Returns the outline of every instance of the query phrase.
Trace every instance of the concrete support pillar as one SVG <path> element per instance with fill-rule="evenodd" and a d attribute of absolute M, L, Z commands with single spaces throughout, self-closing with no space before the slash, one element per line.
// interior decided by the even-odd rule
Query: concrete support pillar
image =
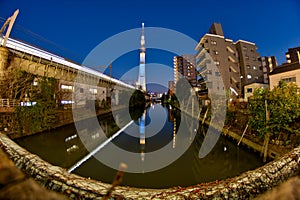
<path fill-rule="evenodd" d="M 4 47 L 0 47 L 0 76 L 1 80 L 4 76 L 5 79 L 5 73 L 8 66 L 8 61 L 9 51 L 8 49 Z"/>
<path fill-rule="evenodd" d="M 115 101 L 115 105 L 119 105 L 119 90 L 115 90 L 114 93 Z"/>
<path fill-rule="evenodd" d="M 0 86 L 1 90 L 3 90 L 2 86 L 4 82 L 6 79 L 7 70 L 9 63 L 8 64 L 9 50 L 7 48 L 0 46 Z M 0 91 L 0 98 L 4 98 L 2 92 Z"/>

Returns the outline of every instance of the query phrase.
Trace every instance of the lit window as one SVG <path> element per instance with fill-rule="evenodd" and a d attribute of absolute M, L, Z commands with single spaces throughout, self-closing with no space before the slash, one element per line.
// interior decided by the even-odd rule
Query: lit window
<path fill-rule="evenodd" d="M 61 100 L 61 104 L 71 104 L 75 102 L 71 100 Z"/>
<path fill-rule="evenodd" d="M 218 61 L 214 61 L 214 64 L 218 66 L 220 65 L 220 62 Z"/>
<path fill-rule="evenodd" d="M 90 88 L 89 91 L 93 94 L 97 94 L 97 89 L 93 88 Z"/>
<path fill-rule="evenodd" d="M 248 79 L 251 79 L 252 77 L 249 73 L 247 76 Z"/>
<path fill-rule="evenodd" d="M 212 40 L 211 43 L 211 44 L 216 45 L 217 43 L 217 42 Z"/>
<path fill-rule="evenodd" d="M 220 53 L 218 51 L 214 51 L 216 56 L 217 55 Z"/>
<path fill-rule="evenodd" d="M 286 54 L 286 58 L 290 58 L 290 54 Z"/>
<path fill-rule="evenodd" d="M 255 66 L 253 66 L 253 70 L 257 70 L 257 67 Z"/>
<path fill-rule="evenodd" d="M 248 68 L 246 69 L 251 69 L 250 65 L 245 66 Z"/>
<path fill-rule="evenodd" d="M 20 106 L 32 106 L 36 105 L 36 102 L 20 102 Z"/>
<path fill-rule="evenodd" d="M 73 88 L 73 86 L 69 85 L 61 85 L 61 89 L 63 89 L 72 90 Z"/>
<path fill-rule="evenodd" d="M 37 86 L 38 84 L 37 80 L 36 82 L 35 80 L 33 83 L 33 86 Z"/>

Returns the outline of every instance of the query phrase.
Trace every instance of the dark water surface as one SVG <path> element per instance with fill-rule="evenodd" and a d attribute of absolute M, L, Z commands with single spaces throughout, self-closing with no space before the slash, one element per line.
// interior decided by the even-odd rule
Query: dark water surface
<path fill-rule="evenodd" d="M 199 159 L 198 155 L 204 136 L 205 128 L 199 127 L 198 132 L 190 142 L 190 146 L 181 157 L 169 165 L 153 172 L 127 173 L 124 174 L 122 185 L 127 185 L 135 187 L 160 188 L 164 188 L 178 186 L 188 186 L 200 183 L 224 179 L 238 175 L 248 170 L 254 169 L 262 165 L 258 155 L 251 151 L 237 146 L 236 142 L 220 137 L 213 149 L 206 157 Z M 121 133 L 109 143 L 106 147 L 95 154 L 96 157 L 92 157 L 87 160 L 72 172 L 83 176 L 109 183 L 111 183 L 117 171 L 103 164 L 95 158 L 103 154 L 106 148 L 113 144 L 127 151 L 138 153 L 139 160 L 136 164 L 146 169 L 148 158 L 147 152 L 152 152 L 161 148 L 169 142 L 174 150 L 180 146 L 183 138 L 176 136 L 176 130 L 180 127 L 186 129 L 186 135 L 190 134 L 189 130 L 194 129 L 188 125 L 181 124 L 180 112 L 169 109 L 158 104 L 151 107 L 145 112 L 145 125 L 152 123 L 149 114 L 149 109 L 164 109 L 166 113 L 166 122 L 160 131 L 153 136 L 145 139 L 145 144 L 142 142 L 143 138 Z M 17 143 L 31 152 L 38 155 L 43 159 L 54 165 L 57 165 L 68 169 L 89 153 L 81 141 L 77 133 L 75 126 L 72 124 L 47 132 L 21 138 L 16 140 Z M 99 117 L 99 122 L 106 135 L 110 136 L 119 130 L 112 115 L 110 114 Z M 141 131 L 145 131 L 147 137 L 147 129 L 142 128 L 136 129 L 134 134 L 141 136 Z M 141 125 L 141 119 L 135 121 L 135 125 Z M 95 133 L 91 133 L 91 138 L 96 137 Z M 135 128 L 128 127 L 131 131 Z"/>

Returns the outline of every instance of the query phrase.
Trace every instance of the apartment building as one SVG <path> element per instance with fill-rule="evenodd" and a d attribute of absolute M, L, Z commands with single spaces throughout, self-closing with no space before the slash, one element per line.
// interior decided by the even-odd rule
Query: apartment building
<path fill-rule="evenodd" d="M 260 55 L 257 51 L 257 47 L 255 43 L 243 40 L 239 40 L 235 42 L 232 40 L 224 37 L 223 29 L 220 23 L 213 23 L 209 30 L 209 33 L 205 34 L 200 40 L 196 48 L 198 52 L 196 56 L 197 64 L 197 70 L 201 80 L 200 85 L 204 85 L 205 84 L 211 86 L 214 84 L 221 85 L 218 83 L 211 83 L 211 81 L 207 81 L 208 75 L 215 73 L 220 75 L 224 84 L 224 89 L 230 96 L 230 98 L 238 98 L 245 97 L 245 86 L 249 86 L 251 84 L 256 87 L 261 84 L 267 84 L 268 80 L 264 75 L 262 63 L 260 59 Z M 213 69 L 216 65 L 217 72 Z M 266 71 L 266 76 L 268 75 L 269 71 Z M 211 87 L 214 89 L 218 89 L 218 85 L 217 88 Z M 261 85 L 262 87 L 266 87 L 265 85 Z"/>
<path fill-rule="evenodd" d="M 217 23 L 213 23 L 209 30 L 209 33 L 205 34 L 200 40 L 196 48 L 198 52 L 196 56 L 197 62 L 197 70 L 200 77 L 200 83 L 202 86 L 205 84 L 207 88 L 212 88 L 216 91 L 219 90 L 223 90 L 228 91 L 233 98 L 238 98 L 241 94 L 240 71 L 239 66 L 238 53 L 235 47 L 233 40 L 225 38 L 223 32 L 221 24 Z M 218 83 L 220 82 L 214 81 L 219 75 L 223 79 L 223 84 Z"/>
<path fill-rule="evenodd" d="M 290 63 L 299 62 L 300 47 L 297 47 L 293 48 L 289 48 L 285 55 L 286 55 L 286 63 Z"/>
<path fill-rule="evenodd" d="M 182 77 L 186 78 L 188 80 L 192 87 L 197 87 L 197 82 L 196 67 L 195 69 L 196 63 L 196 59 L 195 55 L 194 55 L 184 54 L 186 55 L 176 56 L 175 56 L 173 61 L 174 67 L 174 81 L 176 86 L 177 81 Z"/>
<path fill-rule="evenodd" d="M 263 74 L 264 84 L 269 84 L 269 76 L 270 72 L 272 72 L 278 65 L 277 60 L 276 62 L 276 57 L 274 56 L 262 56 L 264 57 L 260 57 L 259 60 L 261 61 L 261 65 L 263 70 Z"/>

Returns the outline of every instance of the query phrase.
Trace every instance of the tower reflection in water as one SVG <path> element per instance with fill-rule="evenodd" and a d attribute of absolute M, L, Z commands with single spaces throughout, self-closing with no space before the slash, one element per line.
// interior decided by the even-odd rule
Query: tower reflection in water
<path fill-rule="evenodd" d="M 140 118 L 139 120 L 139 124 L 140 140 L 141 156 L 141 161 L 144 161 L 145 159 L 145 142 L 146 144 L 145 135 L 145 127 L 146 113 L 146 109 L 143 114 Z"/>

